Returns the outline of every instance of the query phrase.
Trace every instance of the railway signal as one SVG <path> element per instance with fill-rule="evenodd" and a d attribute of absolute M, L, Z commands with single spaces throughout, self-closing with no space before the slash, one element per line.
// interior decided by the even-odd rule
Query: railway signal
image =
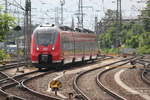
<path fill-rule="evenodd" d="M 20 31 L 21 29 L 22 28 L 18 25 L 19 26 L 14 27 L 15 32 L 16 31 Z"/>
<path fill-rule="evenodd" d="M 130 60 L 130 64 L 132 65 L 132 68 L 136 68 L 136 64 L 135 66 L 136 62 L 135 60 Z"/>
<path fill-rule="evenodd" d="M 55 91 L 55 95 L 57 95 L 57 91 L 62 87 L 62 83 L 61 82 L 57 80 L 53 80 L 50 84 L 50 89 L 51 87 L 52 91 Z"/>
<path fill-rule="evenodd" d="M 69 97 L 69 100 L 73 100 L 73 93 L 68 93 Z"/>

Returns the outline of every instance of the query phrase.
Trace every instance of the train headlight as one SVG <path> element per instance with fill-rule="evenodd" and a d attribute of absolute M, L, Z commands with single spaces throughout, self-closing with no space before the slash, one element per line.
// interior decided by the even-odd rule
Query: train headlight
<path fill-rule="evenodd" d="M 37 47 L 37 49 L 36 47 L 37 51 L 41 50 Z"/>
<path fill-rule="evenodd" d="M 53 45 L 52 50 L 55 50 L 55 47 Z"/>

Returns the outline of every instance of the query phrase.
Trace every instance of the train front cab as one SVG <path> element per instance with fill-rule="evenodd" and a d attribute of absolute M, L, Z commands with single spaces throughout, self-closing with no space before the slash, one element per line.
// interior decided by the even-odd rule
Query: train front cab
<path fill-rule="evenodd" d="M 46 67 L 46 68 L 54 63 L 61 62 L 61 55 L 60 57 L 61 52 L 60 47 L 61 47 L 60 40 L 60 36 L 59 32 L 54 29 L 44 28 L 40 28 L 35 30 L 32 36 L 31 51 L 32 65 L 33 63 L 36 67 L 40 68 L 41 66 L 41 68 Z"/>

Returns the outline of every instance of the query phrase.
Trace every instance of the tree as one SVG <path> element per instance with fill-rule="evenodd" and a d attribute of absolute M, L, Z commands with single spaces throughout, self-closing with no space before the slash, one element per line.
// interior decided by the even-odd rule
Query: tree
<path fill-rule="evenodd" d="M 114 10 L 108 9 L 106 13 L 105 12 L 105 16 L 102 20 L 103 30 L 105 31 L 114 25 L 116 21 L 116 10 Z"/>
<path fill-rule="evenodd" d="M 148 32 L 150 31 L 150 0 L 148 0 L 147 3 L 147 5 L 145 9 L 143 10 L 142 11 L 142 16 L 141 14 L 142 18 L 141 16 L 142 20 L 142 21 L 144 25 L 144 29 Z"/>
<path fill-rule="evenodd" d="M 105 20 L 114 21 L 116 20 L 116 10 L 114 10 L 108 9 L 106 13 L 105 14 L 104 20 L 105 18 Z"/>
<path fill-rule="evenodd" d="M 118 48 L 117 43 L 121 42 L 120 43 L 119 46 L 122 45 L 125 47 L 134 48 L 138 50 L 140 54 L 150 54 L 150 0 L 148 0 L 147 3 L 147 5 L 145 9 L 141 11 L 142 17 L 140 19 L 142 19 L 142 23 L 141 24 L 141 20 L 137 21 L 126 22 L 124 21 L 122 22 L 122 26 L 120 31 L 118 35 L 117 32 L 118 28 L 116 26 L 117 22 L 116 24 L 115 18 L 116 20 L 116 15 L 115 11 L 109 10 L 106 13 L 104 18 L 102 22 L 103 22 L 105 30 L 103 34 L 100 34 L 100 38 L 99 39 L 101 44 L 101 48 L 105 50 L 105 49 L 108 50 L 114 49 L 114 47 Z"/>
<path fill-rule="evenodd" d="M 10 30 L 15 24 L 15 18 L 11 16 L 11 15 L 7 13 L 8 14 L 2 13 L 1 9 L 0 11 L 0 42 L 3 41 L 4 41 L 5 37 Z"/>
<path fill-rule="evenodd" d="M 146 46 L 150 47 L 150 32 L 144 32 L 144 33 L 140 35 L 139 40 L 140 38 L 140 45 L 139 46 L 141 47 L 145 45 L 148 45 Z"/>

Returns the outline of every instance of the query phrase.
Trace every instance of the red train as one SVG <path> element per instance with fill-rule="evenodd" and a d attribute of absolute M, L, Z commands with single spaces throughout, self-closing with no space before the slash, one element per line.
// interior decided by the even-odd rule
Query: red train
<path fill-rule="evenodd" d="M 31 59 L 33 64 L 40 65 L 36 67 L 46 67 L 41 65 L 48 65 L 57 63 L 57 64 L 59 63 L 63 64 L 68 63 L 79 61 L 92 60 L 97 58 L 98 50 L 96 35 L 93 32 L 86 29 L 81 30 L 81 29 L 76 28 L 76 30 L 74 30 L 66 26 L 57 26 L 51 25 L 53 26 L 44 25 L 46 26 L 40 26 L 35 29 L 32 35 L 31 48 Z"/>

